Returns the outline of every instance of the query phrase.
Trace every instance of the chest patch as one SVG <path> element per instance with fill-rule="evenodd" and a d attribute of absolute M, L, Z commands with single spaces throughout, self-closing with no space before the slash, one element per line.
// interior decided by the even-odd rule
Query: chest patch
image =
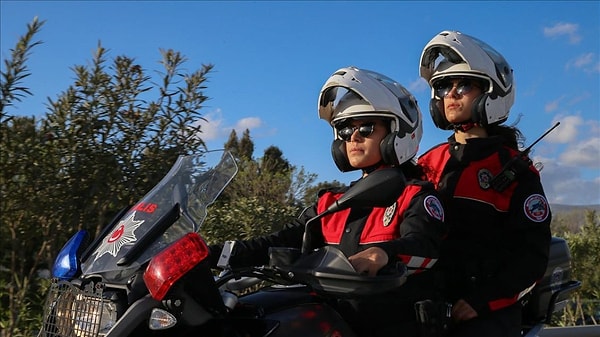
<path fill-rule="evenodd" d="M 549 208 L 548 203 L 545 197 L 539 194 L 533 194 L 526 199 L 523 207 L 525 215 L 531 220 L 535 222 L 542 222 L 546 220 L 549 214 Z"/>
<path fill-rule="evenodd" d="M 438 220 L 443 221 L 444 221 L 444 210 L 441 204 L 441 203 L 437 197 L 430 195 L 424 199 L 424 207 L 428 214 L 432 217 Z"/>
<path fill-rule="evenodd" d="M 397 202 L 394 202 L 394 204 L 386 208 L 386 209 L 383 216 L 383 223 L 384 227 L 385 227 L 389 226 L 393 218 L 397 208 Z"/>
<path fill-rule="evenodd" d="M 492 175 L 490 171 L 486 169 L 480 169 L 477 174 L 478 178 L 479 185 L 482 189 L 486 190 L 490 188 L 490 184 L 492 179 Z"/>

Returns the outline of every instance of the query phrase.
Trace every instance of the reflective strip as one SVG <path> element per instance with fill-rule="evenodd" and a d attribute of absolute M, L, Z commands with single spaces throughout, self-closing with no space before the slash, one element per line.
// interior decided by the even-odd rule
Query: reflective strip
<path fill-rule="evenodd" d="M 492 301 L 489 302 L 488 305 L 491 311 L 499 310 L 514 304 L 515 303 L 524 296 L 528 293 L 535 287 L 536 283 L 534 283 L 529 287 L 525 289 L 518 294 L 513 297 L 509 298 L 503 298 Z"/>
<path fill-rule="evenodd" d="M 531 286 L 527 288 L 520 293 L 519 294 L 517 299 L 520 299 L 528 293 L 532 291 L 535 286 L 536 286 L 537 282 L 534 282 Z"/>
<path fill-rule="evenodd" d="M 403 255 L 398 256 L 402 261 L 408 268 L 408 274 L 419 273 L 431 268 L 437 261 L 437 259 L 426 257 L 415 256 Z"/>

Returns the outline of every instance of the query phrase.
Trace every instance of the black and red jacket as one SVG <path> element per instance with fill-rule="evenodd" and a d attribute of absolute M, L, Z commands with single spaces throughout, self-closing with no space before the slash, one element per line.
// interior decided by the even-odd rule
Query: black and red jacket
<path fill-rule="evenodd" d="M 414 326 L 415 317 L 414 306 L 416 301 L 431 298 L 435 295 L 435 274 L 428 272 L 420 272 L 432 267 L 436 262 L 443 237 L 447 232 L 444 223 L 444 210 L 439 200 L 439 194 L 431 183 L 418 180 L 408 180 L 405 186 L 398 186 L 404 190 L 394 205 L 386 208 L 355 208 L 331 214 L 320 219 L 320 225 L 306 227 L 307 222 L 342 196 L 346 188 L 322 191 L 316 204 L 308 208 L 295 220 L 285 225 L 283 229 L 275 233 L 250 240 L 236 242 L 229 262 L 234 267 L 257 265 L 263 265 L 269 262 L 269 247 L 302 247 L 305 228 L 309 228 L 311 249 L 329 245 L 337 247 L 348 257 L 371 246 L 378 246 L 387 252 L 389 260 L 388 268 L 394 268 L 399 261 L 406 264 L 411 274 L 403 285 L 393 291 L 339 303 L 341 310 L 347 312 L 343 315 L 357 329 L 367 329 L 371 326 L 381 328 L 396 330 L 398 324 L 405 322 L 410 326 Z M 211 246 L 211 256 L 219 257 L 221 246 Z M 358 314 L 348 314 L 347 307 L 353 307 Z"/>
<path fill-rule="evenodd" d="M 480 315 L 513 305 L 530 290 L 543 275 L 547 265 L 551 235 L 550 230 L 551 212 L 543 190 L 538 171 L 531 164 L 504 191 L 497 191 L 489 184 L 493 177 L 501 172 L 503 166 L 519 152 L 502 145 L 502 138 L 496 137 L 468 139 L 466 144 L 457 143 L 452 135 L 447 143 L 438 145 L 421 156 L 418 161 L 423 168 L 428 179 L 433 182 L 440 193 L 446 212 L 446 222 L 449 228 L 449 234 L 443 243 L 440 259 L 436 267 L 444 272 L 447 295 L 452 302 L 463 297 Z"/>
<path fill-rule="evenodd" d="M 444 232 L 443 222 L 444 218 L 444 210 L 434 189 L 430 184 L 414 180 L 409 182 L 396 202 L 388 208 L 379 207 L 364 209 L 348 209 L 325 216 L 321 221 L 320 232 L 323 244 L 338 247 L 346 256 L 350 256 L 370 246 L 377 246 L 385 250 L 392 264 L 400 260 L 406 265 L 411 273 L 429 269 L 434 265 L 438 258 L 440 240 Z M 317 210 L 320 214 L 343 195 L 343 190 L 324 192 L 319 198 L 317 205 Z"/>
<path fill-rule="evenodd" d="M 378 246 L 388 253 L 390 267 L 399 262 L 405 263 L 411 273 L 431 268 L 437 260 L 442 239 L 446 232 L 444 221 L 444 209 L 439 200 L 438 193 L 431 183 L 418 180 L 409 180 L 397 201 L 391 207 L 353 208 L 337 212 L 323 217 L 319 226 L 313 226 L 309 234 L 313 249 L 326 245 L 336 246 L 348 257 L 371 246 Z M 279 232 L 245 241 L 237 241 L 230 262 L 233 266 L 261 265 L 268 263 L 268 251 L 270 247 L 284 247 L 301 248 L 306 223 L 341 197 L 348 187 L 320 191 L 317 203 L 306 209 L 298 218 L 287 224 Z"/>

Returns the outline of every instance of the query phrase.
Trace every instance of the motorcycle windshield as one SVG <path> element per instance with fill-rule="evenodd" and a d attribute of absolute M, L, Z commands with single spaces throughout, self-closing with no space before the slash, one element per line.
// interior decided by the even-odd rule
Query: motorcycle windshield
<path fill-rule="evenodd" d="M 206 208 L 212 204 L 237 173 L 236 161 L 229 152 L 220 150 L 205 152 L 198 155 L 180 156 L 165 177 L 149 192 L 117 221 L 97 245 L 89 256 L 82 264 L 82 275 L 99 274 L 109 272 L 115 273 L 114 277 L 127 277 L 127 270 L 134 271 L 163 249 L 186 234 L 199 231 L 206 216 Z"/>

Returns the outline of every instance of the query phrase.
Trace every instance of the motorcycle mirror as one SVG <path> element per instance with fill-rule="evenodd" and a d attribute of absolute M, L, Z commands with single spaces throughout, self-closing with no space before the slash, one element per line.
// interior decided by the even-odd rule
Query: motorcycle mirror
<path fill-rule="evenodd" d="M 340 199 L 335 202 L 325 211 L 318 216 L 321 217 L 324 215 L 354 207 L 387 207 L 393 204 L 398 198 L 404 189 L 406 182 L 405 176 L 399 168 L 384 168 L 372 172 L 362 179 L 358 181 L 346 191 Z"/>
<path fill-rule="evenodd" d="M 400 169 L 396 168 L 384 168 L 372 172 L 352 185 L 338 200 L 331 205 L 323 212 L 311 219 L 306 223 L 304 236 L 303 238 L 302 253 L 307 253 L 313 244 L 309 233 L 313 230 L 315 222 L 326 215 L 353 207 L 387 207 L 393 204 L 398 198 L 403 191 L 406 185 L 406 178 Z"/>

